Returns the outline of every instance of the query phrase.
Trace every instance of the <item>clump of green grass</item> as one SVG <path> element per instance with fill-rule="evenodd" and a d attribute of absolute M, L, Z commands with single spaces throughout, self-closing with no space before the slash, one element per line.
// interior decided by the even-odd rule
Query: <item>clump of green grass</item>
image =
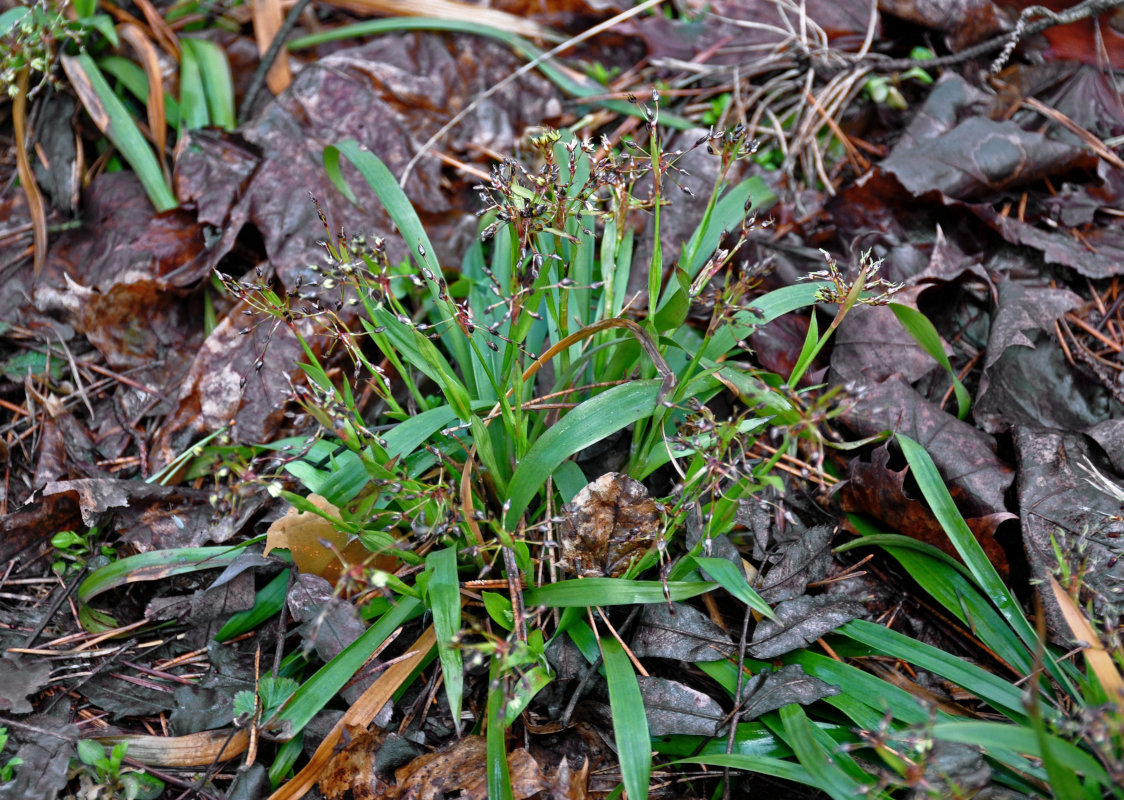
<path fill-rule="evenodd" d="M 729 185 L 734 162 L 753 153 L 743 131 L 712 132 L 694 143 L 717 157 L 720 169 L 703 217 L 675 265 L 665 264 L 658 243 L 649 262 L 635 264 L 633 220 L 643 214 L 656 243 L 682 153 L 664 150 L 654 105 L 644 107 L 650 137 L 595 159 L 597 148 L 563 133 L 546 133 L 534 141 L 535 164 L 504 163 L 482 186 L 481 236 L 457 271 L 440 266 L 423 226 L 386 166 L 352 141 L 326 149 L 327 172 L 349 198 L 341 163 L 349 160 L 387 208 L 409 253 L 401 264 L 391 260 L 386 242 L 330 236 L 316 282 L 280 291 L 262 277 L 245 282 L 224 276 L 225 286 L 260 312 L 262 324 L 290 325 L 305 345 L 304 383 L 294 387 L 294 400 L 320 427 L 316 436 L 269 445 L 270 457 L 284 466 L 268 489 L 303 511 L 326 516 L 306 495 L 315 492 L 341 511 L 331 523 L 377 555 L 397 558 L 400 569 L 355 565 L 348 570 L 371 626 L 354 644 L 315 672 L 298 648 L 265 681 L 293 681 L 259 724 L 294 737 L 281 745 L 269 771 L 275 786 L 287 780 L 300 753 L 299 732 L 401 626 L 428 613 L 450 719 L 487 737 L 489 790 L 493 797 L 509 797 L 505 732 L 555 677 L 544 655 L 549 641 L 568 636 L 593 666 L 603 661 L 623 783 L 630 797 L 646 797 L 653 749 L 678 763 L 742 769 L 814 785 L 835 797 L 888 796 L 898 788 L 955 793 L 956 775 L 940 783 L 944 743 L 973 748 L 984 755 L 993 782 L 1030 794 L 1055 787 L 1067 797 L 1098 797 L 1120 785 L 1119 699 L 1103 657 L 1087 675 L 1044 644 L 967 530 L 926 453 L 904 436 L 898 441 L 927 500 L 961 554 L 964 566 L 912 539 L 885 536 L 854 519 L 864 537 L 846 547 L 880 545 L 1023 681 L 1006 678 L 876 625 L 856 619 L 830 637 L 831 657 L 809 647 L 777 659 L 844 691 L 805 707 L 793 704 L 737 725 L 728 738 L 650 737 L 633 662 L 592 613 L 595 608 L 685 600 L 720 588 L 763 618 L 774 614 L 735 565 L 702 554 L 706 542 L 732 530 L 739 502 L 780 481 L 772 469 L 802 439 L 814 448 L 825 448 L 833 396 L 797 387 L 843 317 L 857 303 L 888 303 L 895 288 L 880 282 L 868 256 L 849 279 L 832 263 L 812 281 L 757 296 L 754 272 L 734 260 L 769 195 L 756 180 Z M 559 509 L 588 483 L 574 456 L 612 437 L 621 437 L 622 472 L 671 487 L 660 499 L 663 522 L 657 542 L 620 576 L 562 580 L 554 545 Z M 794 371 L 787 379 L 753 367 L 743 344 L 756 325 L 817 302 L 835 307 L 834 319 L 822 333 L 814 319 Z M 992 719 L 959 719 L 860 667 L 877 658 L 901 659 L 963 688 Z M 125 582 L 132 567 L 184 569 L 227 564 L 234 554 L 222 547 L 185 553 L 144 554 L 96 571 L 77 591 L 87 625 L 112 624 L 86 605 L 97 594 Z M 217 637 L 227 641 L 272 616 L 285 600 L 285 574 L 261 588 L 255 608 L 232 618 Z M 733 696 L 750 676 L 776 668 L 776 662 L 733 658 L 695 664 Z M 461 581 L 485 575 L 500 581 L 482 596 L 486 619 L 463 614 Z M 466 716 L 466 663 L 488 667 L 483 714 Z M 931 325 L 918 313 L 893 306 L 903 325 L 938 359 L 944 355 Z M 242 448 L 211 446 L 240 474 L 264 473 Z M 349 370 L 330 369 L 309 341 L 325 334 Z M 705 289 L 714 299 L 709 322 L 687 325 L 688 311 Z M 689 550 L 681 533 L 695 511 L 703 521 L 703 540 Z M 770 460 L 751 457 L 753 442 L 767 434 L 781 442 Z M 625 296 L 634 270 L 648 287 L 647 303 Z M 416 678 L 405 668 L 384 691 L 388 697 Z M 715 413 L 718 395 L 734 399 L 732 413 Z"/>

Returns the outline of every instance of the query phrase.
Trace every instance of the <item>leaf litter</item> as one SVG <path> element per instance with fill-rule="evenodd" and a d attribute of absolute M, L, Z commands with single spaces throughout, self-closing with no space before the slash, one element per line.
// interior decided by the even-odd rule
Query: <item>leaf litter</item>
<path fill-rule="evenodd" d="M 23 762 L 3 790 L 18 798 L 50 798 L 65 791 L 77 737 L 138 728 L 136 717 L 177 737 L 234 723 L 233 698 L 281 660 L 279 631 L 266 628 L 228 646 L 211 641 L 228 619 L 252 608 L 279 567 L 273 560 L 248 563 L 219 585 L 179 575 L 157 589 L 122 580 L 115 616 L 175 622 L 168 636 L 148 629 L 118 648 L 99 641 L 58 610 L 31 631 L 32 612 L 74 590 L 82 575 L 65 573 L 39 584 L 51 533 L 66 530 L 108 530 L 121 555 L 199 547 L 292 528 L 293 509 L 262 490 L 225 495 L 217 461 L 188 475 L 177 457 L 220 428 L 226 451 L 308 434 L 289 402 L 303 352 L 290 319 L 254 322 L 209 282 L 213 270 L 245 273 L 297 304 L 310 293 L 351 312 L 310 267 L 323 259 L 321 208 L 333 229 L 384 238 L 394 263 L 410 249 L 371 192 L 351 205 L 323 173 L 323 145 L 354 137 L 398 173 L 442 122 L 520 63 L 505 48 L 463 35 L 408 33 L 322 51 L 297 70 L 292 86 L 235 132 L 184 131 L 172 159 L 178 210 L 156 214 L 130 172 L 98 172 L 80 186 L 74 140 L 41 120 L 39 178 L 50 199 L 50 221 L 81 220 L 53 236 L 42 274 L 31 278 L 25 207 L 10 200 L 0 265 L 6 287 L 0 344 L 6 473 L 2 498 L 5 646 L 26 651 L 0 660 L 0 705 Z M 992 565 L 1012 581 L 1080 570 L 1079 597 L 1108 629 L 1120 623 L 1120 456 L 1120 217 L 1124 185 L 1117 149 L 1124 115 L 1110 72 L 1063 62 L 1092 52 L 1079 23 L 1047 31 L 1043 64 L 1017 63 L 991 78 L 948 70 L 931 89 L 900 84 L 911 103 L 905 111 L 859 98 L 863 86 L 808 72 L 817 95 L 758 91 L 785 69 L 838 52 L 855 52 L 904 18 L 944 35 L 952 54 L 1006 29 L 991 3 L 964 3 L 970 21 L 950 28 L 934 3 L 893 3 L 806 4 L 801 13 L 764 2 L 714 5 L 698 17 L 641 16 L 613 34 L 651 60 L 644 79 L 664 79 L 685 98 L 676 110 L 703 124 L 704 105 L 726 124 L 760 112 L 782 168 L 766 175 L 780 202 L 777 225 L 746 248 L 774 262 L 770 282 L 818 270 L 820 246 L 854 260 L 868 247 L 906 287 L 900 299 L 935 322 L 943 350 L 973 394 L 971 418 L 961 421 L 949 407 L 950 380 L 880 307 L 855 308 L 811 374 L 844 389 L 850 405 L 839 421 L 850 436 L 902 433 L 924 444 Z M 846 557 L 830 555 L 838 535 L 831 504 L 958 555 L 891 447 L 882 446 L 827 459 L 843 480 L 833 499 L 807 497 L 799 481 L 783 479 L 774 514 L 739 510 L 733 536 L 703 537 L 699 519 L 689 545 L 730 560 L 777 617 L 743 621 L 719 600 L 645 604 L 630 632 L 624 615 L 610 614 L 635 657 L 657 674 L 638 677 L 652 737 L 725 735 L 735 696 L 739 726 L 793 703 L 817 708 L 840 691 L 793 663 L 779 664 L 868 612 L 860 580 L 847 581 Z M 528 125 L 574 121 L 576 109 L 543 77 L 534 74 L 487 99 L 444 141 L 446 159 L 421 159 L 405 187 L 445 264 L 457 263 L 477 232 L 462 164 L 513 151 Z M 383 731 L 349 727 L 319 784 L 327 797 L 487 796 L 488 741 L 473 734 L 451 741 L 452 720 L 424 711 L 437 690 L 434 680 L 384 704 L 411 737 L 434 751 L 394 766 L 379 765 Z M 586 797 L 589 764 L 612 771 L 614 739 L 596 662 L 569 644 L 572 663 L 523 715 L 528 746 L 506 756 L 512 797 Z M 581 576 L 619 578 L 631 566 L 674 572 L 662 559 L 669 488 L 611 472 L 577 489 L 558 526 L 560 565 Z M 360 554 L 359 539 L 318 515 L 310 533 L 283 532 L 297 565 L 286 606 L 310 652 L 327 663 L 367 630 L 343 583 Z M 795 367 L 809 325 L 831 321 L 832 308 L 775 320 L 750 338 L 760 364 L 785 378 Z M 835 99 L 842 140 L 862 146 L 824 167 L 820 143 L 782 128 L 799 106 L 764 110 L 782 94 L 822 117 Z M 948 747 L 927 766 L 963 786 L 987 784 L 976 752 Z M 745 663 L 763 662 L 723 694 L 697 670 L 700 663 Z M 340 695 L 355 703 L 404 652 L 405 636 Z M 1039 592 L 1051 638 L 1074 644 L 1055 597 Z M 590 1 L 543 20 L 567 26 L 607 5 Z M 326 540 L 339 552 L 322 564 L 303 560 Z M 579 709 L 567 728 L 550 729 L 572 697 Z M 63 119 L 69 106 L 54 95 L 41 119 Z M 331 341 L 308 330 L 316 356 L 331 357 Z M 11 359 L 26 352 L 43 358 L 41 370 Z M 404 575 L 418 566 L 383 562 L 384 573 Z M 690 235 L 667 227 L 670 253 Z M 1118 64 L 1120 44 L 1109 36 L 1103 53 Z M 170 486 L 141 482 L 166 467 Z M 222 40 L 232 55 L 249 42 L 242 36 Z M 797 34 L 811 20 L 812 41 Z"/>

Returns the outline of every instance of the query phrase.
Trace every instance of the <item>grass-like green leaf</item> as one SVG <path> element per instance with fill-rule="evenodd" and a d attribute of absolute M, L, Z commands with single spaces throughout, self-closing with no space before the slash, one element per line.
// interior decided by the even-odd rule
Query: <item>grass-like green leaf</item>
<path fill-rule="evenodd" d="M 994 604 L 1007 623 L 1032 653 L 1039 649 L 1039 640 L 1036 631 L 1026 618 L 1018 601 L 1003 582 L 959 512 L 934 463 L 922 446 L 900 432 L 896 437 L 909 464 L 913 475 L 928 504 L 981 590 Z M 1059 667 L 1054 657 L 1047 649 L 1044 654 L 1046 670 L 1071 694 L 1076 696 L 1076 688 Z"/>
<path fill-rule="evenodd" d="M 540 691 L 552 682 L 554 676 L 551 670 L 541 665 L 537 665 L 520 674 L 510 697 L 505 704 L 504 713 L 504 723 L 508 728 L 515 722 L 530 703 Z"/>
<path fill-rule="evenodd" d="M 454 724 L 459 731 L 464 679 L 463 666 L 461 651 L 455 642 L 461 624 L 461 608 L 459 582 L 456 561 L 456 548 L 449 547 L 430 552 L 426 558 L 426 566 L 431 575 L 427 584 L 427 598 L 433 617 L 446 694 Z"/>
<path fill-rule="evenodd" d="M 119 45 L 119 41 L 113 18 L 106 14 L 93 14 L 86 16 L 79 16 L 74 22 L 90 31 L 95 31 L 99 33 L 116 49 Z"/>
<path fill-rule="evenodd" d="M 505 701 L 501 659 L 495 655 L 490 663 L 487 706 L 486 741 L 486 774 L 488 790 L 488 797 L 497 800 L 512 800 L 513 796 L 506 753 L 504 715 Z"/>
<path fill-rule="evenodd" d="M 795 388 L 809 367 L 818 352 L 819 338 L 817 315 L 813 312 L 809 317 L 809 324 L 801 350 L 788 379 L 787 383 L 789 387 Z"/>
<path fill-rule="evenodd" d="M 1023 753 L 1039 759 L 1044 758 L 1039 737 L 1030 725 L 1013 725 L 996 722 L 971 720 L 961 721 L 938 722 L 930 731 L 933 738 L 944 741 L 957 742 L 983 748 L 987 752 L 999 748 L 1018 753 Z M 1078 747 L 1057 737 L 1043 734 L 1048 739 L 1051 750 L 1050 757 L 1065 768 L 1082 775 L 1106 788 L 1113 786 L 1113 782 L 1104 768 L 1095 758 Z M 1093 796 L 1101 797 L 1100 791 Z"/>
<path fill-rule="evenodd" d="M 829 684 L 845 688 L 846 693 L 852 698 L 859 700 L 881 716 L 889 712 L 894 719 L 908 724 L 917 725 L 926 723 L 930 717 L 930 711 L 909 692 L 852 665 L 805 650 L 787 654 L 783 659 L 786 664 L 798 664 L 803 667 L 806 673 Z M 834 698 L 827 698 L 824 702 L 833 703 Z"/>
<path fill-rule="evenodd" d="M 784 738 L 793 749 L 799 762 L 814 781 L 814 785 L 837 800 L 848 800 L 865 795 L 868 786 L 846 773 L 833 757 L 832 753 L 818 737 L 803 708 L 795 703 L 780 708 L 779 713 L 784 730 Z"/>
<path fill-rule="evenodd" d="M 903 535 L 878 533 L 870 523 L 855 515 L 850 515 L 851 522 L 863 538 L 847 543 L 837 551 L 867 544 L 880 545 L 903 566 L 913 579 L 949 612 L 969 626 L 985 645 L 1021 675 L 1029 674 L 1033 668 L 1033 656 L 995 608 L 979 591 L 966 575 L 966 567 L 931 545 Z"/>
<path fill-rule="evenodd" d="M 232 131 L 236 124 L 233 82 L 229 62 L 223 49 L 210 40 L 182 37 L 180 41 L 185 54 L 190 52 L 201 79 L 204 99 L 211 124 L 221 127 L 225 130 Z"/>
<path fill-rule="evenodd" d="M 770 619 L 776 619 L 772 609 L 748 583 L 743 572 L 730 561 L 720 558 L 710 558 L 696 556 L 694 559 L 697 565 L 703 569 L 728 592 L 759 613 Z"/>
<path fill-rule="evenodd" d="M 81 54 L 75 56 L 62 55 L 61 60 L 68 79 L 96 126 L 113 144 L 133 169 L 157 211 L 166 211 L 178 206 L 175 196 L 166 182 L 158 160 L 125 107 L 111 89 L 97 65 L 89 55 Z"/>
<path fill-rule="evenodd" d="M 285 463 L 285 470 L 298 479 L 310 492 L 320 495 L 337 507 L 343 506 L 355 498 L 371 480 L 361 457 L 351 450 L 343 448 L 341 452 L 331 454 L 322 468 L 318 468 L 304 460 L 295 460 Z"/>
<path fill-rule="evenodd" d="M 143 68 L 135 62 L 121 56 L 109 55 L 98 59 L 98 65 L 106 75 L 116 79 L 132 94 L 142 103 L 147 103 L 149 92 L 148 80 Z M 165 119 L 168 125 L 174 128 L 178 128 L 179 112 L 179 104 L 169 93 L 165 92 L 164 97 Z"/>
<path fill-rule="evenodd" d="M 565 459 L 650 414 L 656 409 L 656 400 L 660 390 L 660 380 L 651 379 L 632 382 L 613 387 L 581 403 L 535 441 L 518 466 L 512 478 L 503 518 L 506 528 L 512 530 L 532 499 L 549 477 Z"/>
<path fill-rule="evenodd" d="M 411 203 L 399 186 L 397 180 L 383 162 L 378 157 L 354 140 L 347 140 L 324 149 L 324 162 L 327 173 L 337 189 L 353 202 L 359 202 L 341 172 L 340 161 L 341 155 L 351 162 L 370 186 L 394 222 L 410 251 L 412 259 L 420 266 L 426 267 L 435 277 L 441 275 L 441 270 L 435 256 L 432 244 Z"/>
<path fill-rule="evenodd" d="M 611 635 L 602 635 L 601 648 L 603 657 L 615 737 L 624 785 L 630 800 L 643 800 L 647 799 L 651 764 L 651 745 L 644 704 L 632 664 L 620 644 Z"/>
<path fill-rule="evenodd" d="M 965 689 L 1022 725 L 1028 721 L 1023 707 L 1022 689 L 963 659 L 884 627 L 861 620 L 853 620 L 836 631 L 849 638 L 868 646 L 878 653 L 900 659 L 932 672 Z"/>
<path fill-rule="evenodd" d="M 1082 787 L 1073 769 L 1065 764 L 1065 755 L 1058 752 L 1054 745 L 1058 740 L 1047 733 L 1045 722 L 1040 714 L 1031 708 L 1031 726 L 1037 739 L 1042 757 L 1042 764 L 1055 797 L 1073 798 L 1088 797 L 1092 800 L 1101 796 L 1100 792 L 1085 792 Z"/>
<path fill-rule="evenodd" d="M 354 140 L 346 140 L 335 146 L 325 147 L 324 163 L 327 174 L 335 186 L 352 202 L 358 201 L 342 172 L 340 162 L 341 155 L 353 164 L 371 188 L 388 213 L 406 243 L 412 258 L 421 270 L 432 301 L 450 317 L 455 312 L 442 297 L 438 282 L 444 280 L 430 240 L 411 203 L 399 186 L 396 178 L 379 158 Z M 470 349 L 459 328 L 451 326 L 449 331 L 441 335 L 441 339 L 448 347 L 466 380 L 475 375 Z M 460 404 L 460 399 L 446 395 L 461 418 L 467 421 L 467 414 Z"/>
<path fill-rule="evenodd" d="M 643 604 L 665 602 L 668 595 L 674 601 L 687 599 L 713 590 L 719 584 L 703 582 L 683 581 L 643 581 L 614 578 L 585 578 L 562 581 L 526 591 L 524 597 L 526 606 L 543 606 L 559 608 Z"/>
<path fill-rule="evenodd" d="M 193 41 L 185 37 L 182 49 L 179 76 L 180 89 L 179 94 L 181 131 L 200 129 L 210 124 L 210 115 L 201 71 Z"/>
<path fill-rule="evenodd" d="M 89 631 L 99 632 L 109 628 L 89 615 L 88 603 L 100 594 L 128 583 L 163 579 L 200 570 L 224 568 L 237 557 L 248 542 L 234 547 L 214 547 L 182 548 L 151 551 L 120 559 L 96 570 L 84 579 L 79 586 L 76 594 L 79 606 L 79 618 Z"/>
<path fill-rule="evenodd" d="M 747 205 L 756 211 L 767 209 L 777 201 L 777 197 L 757 175 L 741 182 L 728 190 L 718 199 L 710 213 L 706 215 L 684 246 L 681 266 L 688 279 L 693 279 L 714 252 L 725 234 L 738 228 L 745 218 Z M 657 308 L 661 308 L 671 299 L 673 284 L 669 284 L 669 290 L 665 292 Z"/>
<path fill-rule="evenodd" d="M 7 35 L 31 10 L 28 6 L 16 6 L 5 11 L 0 15 L 0 37 Z"/>
<path fill-rule="evenodd" d="M 744 339 L 756 328 L 795 310 L 815 304 L 817 292 L 831 285 L 825 282 L 806 282 L 783 287 L 772 291 L 754 300 L 749 309 L 735 313 L 734 322 L 721 326 L 708 338 L 703 341 L 701 352 L 703 358 L 713 361 L 724 355 L 740 340 Z M 677 333 L 676 340 L 681 340 Z"/>
<path fill-rule="evenodd" d="M 254 605 L 249 609 L 235 613 L 214 636 L 217 642 L 225 642 L 255 628 L 278 613 L 284 604 L 288 587 L 289 575 L 288 570 L 283 570 L 255 595 Z"/>
<path fill-rule="evenodd" d="M 736 753 L 713 753 L 684 758 L 672 762 L 668 766 L 687 764 L 697 764 L 723 768 L 727 767 L 754 773 L 768 775 L 814 787 L 818 785 L 806 768 L 800 764 L 780 758 Z"/>
<path fill-rule="evenodd" d="M 401 625 L 424 610 L 420 601 L 411 597 L 404 597 L 357 639 L 318 671 L 298 689 L 278 716 L 280 720 L 288 721 L 294 733 L 301 730 L 343 687 L 366 662 L 372 653 Z"/>
<path fill-rule="evenodd" d="M 897 434 L 896 438 L 910 466 L 913 475 L 928 504 L 960 556 L 980 587 L 992 600 L 1014 630 L 1018 632 L 1028 646 L 1036 647 L 1037 635 L 1023 613 L 1017 600 L 1003 582 L 963 519 L 932 460 L 922 446 L 904 434 Z"/>
<path fill-rule="evenodd" d="M 961 420 L 966 419 L 970 405 L 970 395 L 953 369 L 942 344 L 939 335 L 929 319 L 918 310 L 898 303 L 888 303 L 890 307 L 902 326 L 927 353 L 936 360 L 951 378 L 958 406 L 958 416 Z"/>

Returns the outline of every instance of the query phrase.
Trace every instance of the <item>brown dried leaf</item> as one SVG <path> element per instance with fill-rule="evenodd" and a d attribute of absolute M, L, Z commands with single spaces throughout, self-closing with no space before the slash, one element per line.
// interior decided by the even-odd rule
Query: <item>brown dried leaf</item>
<path fill-rule="evenodd" d="M 41 501 L 29 504 L 0 518 L 0 560 L 7 562 L 29 549 L 47 540 L 56 532 L 74 529 L 81 524 L 79 501 L 73 493 L 69 492 L 43 497 Z"/>
<path fill-rule="evenodd" d="M 558 566 L 585 577 L 618 577 L 626 571 L 633 560 L 642 556 L 653 544 L 659 534 L 661 522 L 659 509 L 642 484 L 621 473 L 607 473 L 582 489 L 572 502 L 563 506 L 563 521 L 558 529 L 562 558 Z"/>
<path fill-rule="evenodd" d="M 141 551 L 181 547 L 197 547 L 209 542 L 221 543 L 231 538 L 260 506 L 260 500 L 253 498 L 243 501 L 238 513 L 216 518 L 210 506 L 208 492 L 187 487 L 163 486 L 136 481 L 108 478 L 98 478 L 51 482 L 44 489 L 44 497 L 56 496 L 72 492 L 76 494 L 81 510 L 83 524 L 91 526 L 97 523 L 99 515 L 112 510 L 115 515 L 115 530 L 125 540 Z"/>
<path fill-rule="evenodd" d="M 949 46 L 954 52 L 999 33 L 1004 29 L 1005 16 L 991 0 L 881 0 L 878 5 L 882 11 L 917 24 L 935 29 L 946 34 Z"/>
<path fill-rule="evenodd" d="M 268 51 L 283 22 L 284 16 L 280 0 L 253 0 L 253 27 L 259 53 L 263 55 Z M 278 95 L 290 86 L 292 75 L 289 64 L 287 49 L 282 46 L 267 74 L 267 84 L 273 95 Z"/>
<path fill-rule="evenodd" d="M 865 463 L 857 459 L 852 462 L 850 478 L 841 486 L 839 497 L 844 510 L 870 514 L 901 533 L 935 546 L 954 558 L 959 557 L 948 536 L 925 504 L 907 496 L 904 485 L 906 470 L 896 471 L 888 468 L 889 452 L 885 445 L 873 451 L 871 463 Z M 1009 574 L 1009 566 L 1005 552 L 993 536 L 1000 523 L 1018 518 L 1006 511 L 965 520 L 999 574 L 1005 577 Z"/>
<path fill-rule="evenodd" d="M 375 770 L 375 755 L 385 736 L 381 730 L 372 731 L 356 726 L 347 726 L 340 738 L 349 742 L 331 758 L 318 784 L 321 792 L 327 800 L 340 800 L 350 791 L 354 800 L 372 800 L 383 797 L 389 786 Z"/>
<path fill-rule="evenodd" d="M 444 750 L 420 756 L 395 772 L 397 784 L 386 793 L 387 800 L 441 800 L 451 791 L 458 789 L 463 800 L 488 800 L 486 774 L 487 750 L 485 737 L 468 736 Z M 525 749 L 520 748 L 508 754 L 508 764 L 511 780 L 512 795 L 517 800 L 528 798 L 549 788 L 538 764 Z"/>
<path fill-rule="evenodd" d="M 323 516 L 290 508 L 285 515 L 273 522 L 267 532 L 265 555 L 274 549 L 288 549 L 300 572 L 319 575 L 335 586 L 344 568 L 344 563 L 348 564 L 369 558 L 372 554 L 357 540 L 349 541 L 349 535 L 339 529 Z M 330 518 L 340 519 L 340 511 L 320 495 L 312 494 L 307 498 Z"/>

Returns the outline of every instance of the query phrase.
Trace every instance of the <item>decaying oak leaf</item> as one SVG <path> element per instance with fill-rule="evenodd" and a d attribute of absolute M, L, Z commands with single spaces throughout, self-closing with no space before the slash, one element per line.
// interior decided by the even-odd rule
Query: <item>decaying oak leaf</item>
<path fill-rule="evenodd" d="M 274 521 L 267 532 L 265 554 L 274 549 L 288 549 L 300 572 L 319 575 L 335 586 L 344 568 L 344 564 L 363 563 L 372 558 L 372 553 L 364 547 L 358 539 L 350 541 L 348 534 L 340 530 L 325 517 L 340 519 L 340 511 L 324 498 L 312 493 L 307 499 L 324 512 L 325 516 L 290 508 L 284 516 Z M 393 566 L 374 561 L 373 565 L 385 569 Z"/>
<path fill-rule="evenodd" d="M 873 450 L 870 464 L 857 459 L 852 462 L 850 478 L 839 488 L 839 498 L 844 511 L 870 514 L 904 534 L 937 547 L 954 558 L 959 557 L 948 536 L 926 504 L 909 496 L 905 487 L 906 470 L 897 471 L 889 467 L 889 451 L 883 446 Z M 995 537 L 995 532 L 1002 523 L 1018 518 L 1007 512 L 998 512 L 965 520 L 991 562 L 1002 577 L 1009 575 L 1010 567 L 1004 550 Z"/>
<path fill-rule="evenodd" d="M 341 742 L 346 738 L 349 743 L 333 755 L 318 784 L 321 792 L 327 800 L 342 800 L 349 790 L 354 800 L 372 800 L 383 797 L 388 787 L 386 782 L 375 772 L 375 756 L 385 737 L 382 731 L 371 732 L 362 727 L 349 725 L 341 737 Z"/>
<path fill-rule="evenodd" d="M 397 784 L 383 796 L 389 800 L 439 800 L 457 790 L 462 800 L 488 800 L 486 772 L 487 754 L 486 739 L 481 736 L 468 736 L 443 751 L 421 755 L 395 772 Z M 525 749 L 519 747 L 507 756 L 513 800 L 524 800 L 550 788 L 537 762 Z"/>
<path fill-rule="evenodd" d="M 571 502 L 563 506 L 563 520 L 559 528 L 561 555 L 560 567 L 583 577 L 620 577 L 632 563 L 650 549 L 660 532 L 661 520 L 659 507 L 641 483 L 621 473 L 606 473 L 582 489 Z"/>

